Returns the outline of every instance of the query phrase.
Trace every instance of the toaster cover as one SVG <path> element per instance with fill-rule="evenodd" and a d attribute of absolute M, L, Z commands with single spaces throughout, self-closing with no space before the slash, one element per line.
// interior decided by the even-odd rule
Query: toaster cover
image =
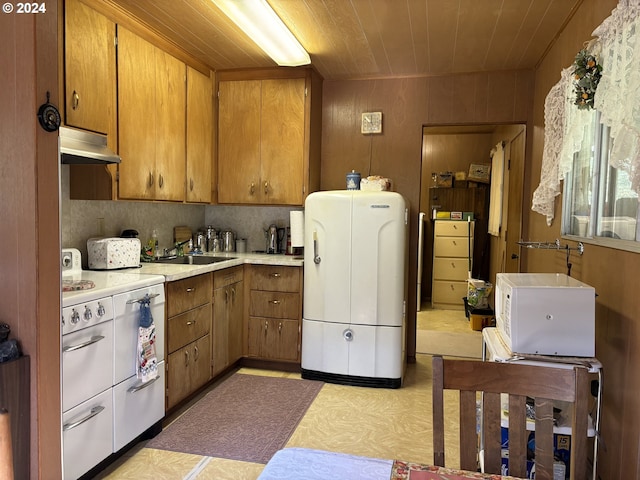
<path fill-rule="evenodd" d="M 139 267 L 140 263 L 140 258 L 141 244 L 139 238 L 92 238 L 87 241 L 88 261 L 88 268 L 98 270 L 121 269 L 126 268 Z"/>

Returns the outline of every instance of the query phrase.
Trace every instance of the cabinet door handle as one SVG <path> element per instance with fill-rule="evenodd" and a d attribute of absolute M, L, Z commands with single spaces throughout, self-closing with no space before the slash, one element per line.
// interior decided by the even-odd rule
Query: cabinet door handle
<path fill-rule="evenodd" d="M 279 322 L 278 329 L 279 334 L 281 334 L 282 328 L 282 322 Z"/>
<path fill-rule="evenodd" d="M 266 335 L 268 328 L 268 323 L 266 320 L 264 324 L 264 329 Z"/>
<path fill-rule="evenodd" d="M 268 194 L 269 183 L 266 180 L 264 183 L 264 193 L 267 194 Z"/>
<path fill-rule="evenodd" d="M 159 187 L 162 188 L 164 183 L 163 176 L 161 173 L 159 176 Z"/>
<path fill-rule="evenodd" d="M 455 263 L 453 262 L 451 262 L 451 267 L 455 269 Z"/>
<path fill-rule="evenodd" d="M 152 172 L 149 172 L 149 177 L 148 186 L 151 187 L 153 186 L 154 182 L 154 177 Z"/>
<path fill-rule="evenodd" d="M 281 274 L 280 273 L 272 273 L 269 275 L 275 278 L 277 278 L 281 277 Z"/>
<path fill-rule="evenodd" d="M 197 361 L 199 357 L 199 350 L 197 346 L 194 346 L 194 361 Z"/>
<path fill-rule="evenodd" d="M 74 90 L 72 96 L 72 108 L 73 110 L 77 110 L 79 107 L 79 96 L 76 90 Z"/>
<path fill-rule="evenodd" d="M 253 195 L 255 190 L 255 184 L 252 182 L 249 186 L 249 191 L 250 195 Z"/>
<path fill-rule="evenodd" d="M 225 298 L 225 303 L 229 303 L 229 290 L 227 289 L 224 290 Z"/>
<path fill-rule="evenodd" d="M 450 288 L 453 292 L 455 289 L 453 284 L 450 284 Z"/>
<path fill-rule="evenodd" d="M 195 325 L 197 321 L 195 320 L 191 320 L 193 321 L 187 321 L 186 325 L 188 326 Z"/>
<path fill-rule="evenodd" d="M 190 190 L 193 191 L 194 187 L 194 180 L 192 179 L 190 179 Z"/>
<path fill-rule="evenodd" d="M 457 246 L 457 243 L 454 239 L 452 242 L 454 246 Z"/>
<path fill-rule="evenodd" d="M 190 361 L 189 354 L 189 353 L 186 349 L 185 352 L 185 366 L 188 366 L 189 364 L 189 359 Z"/>
<path fill-rule="evenodd" d="M 232 303 L 235 303 L 236 291 L 235 287 L 231 287 L 231 299 Z"/>
<path fill-rule="evenodd" d="M 268 302 L 274 305 L 278 305 L 282 302 L 279 300 L 271 300 Z"/>
<path fill-rule="evenodd" d="M 192 293 L 196 291 L 196 288 L 194 287 L 189 287 L 185 289 L 187 293 Z"/>

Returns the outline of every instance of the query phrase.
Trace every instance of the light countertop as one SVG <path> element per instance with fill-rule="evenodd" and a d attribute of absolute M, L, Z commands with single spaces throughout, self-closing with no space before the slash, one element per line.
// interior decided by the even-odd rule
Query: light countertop
<path fill-rule="evenodd" d="M 179 280 L 193 276 L 245 264 L 288 266 L 303 266 L 303 257 L 299 255 L 269 254 L 259 253 L 243 253 L 231 252 L 229 253 L 205 253 L 204 256 L 227 257 L 230 259 L 224 261 L 203 265 L 189 265 L 158 263 L 142 263 L 141 267 L 138 271 L 142 274 L 150 274 L 163 275 L 167 282 Z"/>

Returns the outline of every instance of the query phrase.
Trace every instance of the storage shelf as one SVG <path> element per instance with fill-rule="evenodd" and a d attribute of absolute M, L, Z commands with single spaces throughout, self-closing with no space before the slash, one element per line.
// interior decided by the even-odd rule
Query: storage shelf
<path fill-rule="evenodd" d="M 601 416 L 603 375 L 601 362 L 597 358 L 585 357 L 571 357 L 536 355 L 525 355 L 512 352 L 502 339 L 496 327 L 483 328 L 482 334 L 483 340 L 483 346 L 482 361 L 515 362 L 531 365 L 571 369 L 578 365 L 588 368 L 589 372 L 598 376 L 598 389 L 595 408 L 595 422 L 590 414 L 588 418 L 588 428 L 587 435 L 594 438 L 594 456 L 592 478 L 597 478 L 597 458 L 598 454 L 600 425 Z M 554 433 L 571 435 L 571 429 L 562 424 L 554 428 Z M 505 415 L 500 424 L 508 429 L 508 419 Z M 527 430 L 534 431 L 534 425 L 527 418 Z M 564 417 L 570 418 L 571 410 Z"/>

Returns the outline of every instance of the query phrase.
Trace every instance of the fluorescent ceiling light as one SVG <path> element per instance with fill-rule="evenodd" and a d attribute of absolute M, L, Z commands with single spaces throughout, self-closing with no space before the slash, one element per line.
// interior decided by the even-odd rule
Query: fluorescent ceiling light
<path fill-rule="evenodd" d="M 280 66 L 293 66 L 306 65 L 311 63 L 309 55 L 270 6 L 266 0 L 211 0 L 219 8 L 257 44 L 266 53 Z"/>

